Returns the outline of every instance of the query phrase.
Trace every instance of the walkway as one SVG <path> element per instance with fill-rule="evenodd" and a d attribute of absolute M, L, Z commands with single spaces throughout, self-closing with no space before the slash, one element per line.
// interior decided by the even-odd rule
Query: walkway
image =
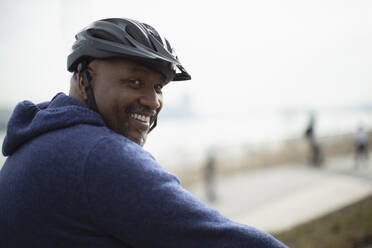
<path fill-rule="evenodd" d="M 372 164 L 370 160 L 368 168 L 354 170 L 352 156 L 329 159 L 323 167 L 319 169 L 306 165 L 289 165 L 253 171 L 247 171 L 220 179 L 217 183 L 217 191 L 218 199 L 216 203 L 208 203 L 217 209 L 224 215 L 236 221 L 250 225 L 266 231 L 272 232 L 287 229 L 298 224 L 328 213 L 357 201 L 372 194 Z M 205 202 L 204 184 L 196 184 L 189 190 Z"/>

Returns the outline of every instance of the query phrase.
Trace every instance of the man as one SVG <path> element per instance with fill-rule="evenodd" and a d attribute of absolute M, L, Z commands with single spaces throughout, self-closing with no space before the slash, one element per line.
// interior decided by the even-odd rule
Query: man
<path fill-rule="evenodd" d="M 163 169 L 150 154 L 142 149 L 148 133 L 155 127 L 158 114 L 162 107 L 162 87 L 171 81 L 191 79 L 189 75 L 175 56 L 169 42 L 148 25 L 130 19 L 105 19 L 93 23 L 78 34 L 68 59 L 68 70 L 73 72 L 69 97 L 61 93 L 48 102 L 36 105 L 28 101 L 18 104 L 8 124 L 7 133 L 3 146 L 3 153 L 8 157 L 0 174 L 0 247 L 70 247 L 163 247 L 286 247 L 270 235 L 250 227 L 232 222 L 195 198 L 181 187 L 177 178 Z"/>
<path fill-rule="evenodd" d="M 368 138 L 367 134 L 364 129 L 363 126 L 359 126 L 356 133 L 355 138 L 355 164 L 353 168 L 358 169 L 360 165 L 368 166 L 368 161 L 369 157 L 368 152 Z"/>
<path fill-rule="evenodd" d="M 310 155 L 309 161 L 311 165 L 316 166 L 320 166 L 322 162 L 321 149 L 315 130 L 315 117 L 314 113 L 311 113 L 310 116 L 308 125 L 305 132 L 305 138 L 307 139 Z"/>

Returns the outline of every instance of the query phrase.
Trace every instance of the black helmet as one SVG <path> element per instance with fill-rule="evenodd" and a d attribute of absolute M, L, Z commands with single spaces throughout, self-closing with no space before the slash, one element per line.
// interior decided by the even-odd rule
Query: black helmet
<path fill-rule="evenodd" d="M 96 21 L 81 31 L 75 36 L 76 40 L 72 47 L 72 51 L 67 60 L 67 68 L 69 72 L 78 71 L 78 65 L 82 62 L 88 62 L 96 58 L 102 59 L 109 58 L 122 58 L 131 60 L 142 64 L 164 75 L 167 81 L 173 81 L 190 80 L 191 77 L 182 66 L 169 43 L 164 37 L 160 36 L 156 30 L 151 26 L 134 20 L 122 18 L 110 18 Z M 178 67 L 179 72 L 176 71 Z"/>

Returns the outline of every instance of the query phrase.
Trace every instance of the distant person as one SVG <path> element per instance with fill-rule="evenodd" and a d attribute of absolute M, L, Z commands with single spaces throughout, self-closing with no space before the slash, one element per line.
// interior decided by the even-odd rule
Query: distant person
<path fill-rule="evenodd" d="M 217 200 L 216 191 L 216 161 L 215 152 L 211 150 L 211 151 L 208 152 L 207 158 L 205 166 L 205 174 L 204 172 L 205 180 L 205 185 L 207 200 L 210 202 L 214 202 Z"/>
<path fill-rule="evenodd" d="M 211 248 L 234 247 L 277 248 L 286 246 L 269 234 L 248 226 L 231 221 L 184 190 L 175 176 L 169 173 L 146 151 L 142 148 L 150 131 L 156 126 L 158 115 L 163 105 L 162 88 L 172 81 L 190 80 L 190 76 L 181 64 L 168 40 L 163 37 L 151 26 L 131 19 L 114 18 L 96 21 L 78 33 L 67 62 L 68 71 L 72 72 L 69 95 L 59 93 L 51 101 L 35 104 L 29 101 L 22 102 L 17 105 L 7 127 L 7 132 L 2 149 L 4 155 L 8 157 L 0 173 L 0 248 L 36 247 L 41 248 L 64 247 L 73 248 L 118 247 L 191 248 Z"/>
<path fill-rule="evenodd" d="M 315 131 L 315 115 L 312 113 L 310 116 L 308 124 L 305 131 L 305 136 L 308 144 L 310 156 L 309 154 L 310 161 L 310 164 L 317 166 L 321 165 L 321 152 L 320 145 L 319 145 Z"/>
<path fill-rule="evenodd" d="M 355 168 L 358 169 L 361 164 L 365 164 L 366 166 L 368 159 L 369 161 L 368 146 L 368 141 L 367 134 L 362 126 L 360 126 L 357 131 L 355 137 Z"/>

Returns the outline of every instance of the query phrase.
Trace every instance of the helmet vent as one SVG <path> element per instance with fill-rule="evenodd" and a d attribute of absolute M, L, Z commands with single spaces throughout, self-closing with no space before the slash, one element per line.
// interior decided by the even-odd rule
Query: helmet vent
<path fill-rule="evenodd" d="M 120 43 L 122 43 L 122 41 L 113 35 L 104 31 L 96 29 L 91 29 L 86 31 L 92 36 L 96 38 L 105 40 Z"/>
<path fill-rule="evenodd" d="M 135 40 L 146 46 L 151 49 L 152 49 L 151 45 L 149 41 L 145 39 L 145 37 L 142 32 L 141 32 L 135 28 L 135 27 L 131 25 L 127 25 L 125 29 L 126 29 L 127 34 L 129 35 Z"/>

